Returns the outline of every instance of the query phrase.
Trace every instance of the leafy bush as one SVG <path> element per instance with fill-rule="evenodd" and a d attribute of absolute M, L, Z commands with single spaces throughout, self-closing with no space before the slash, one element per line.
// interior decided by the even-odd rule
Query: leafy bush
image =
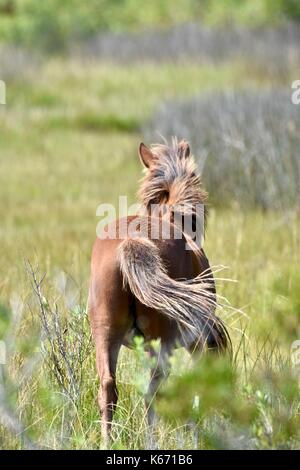
<path fill-rule="evenodd" d="M 228 360 L 221 357 L 205 356 L 191 369 L 170 379 L 159 393 L 158 397 L 158 410 L 165 419 L 177 425 L 188 422 L 194 423 L 195 431 L 200 424 L 202 431 L 202 436 L 197 437 L 203 441 L 196 444 L 200 447 L 204 445 L 209 448 L 241 449 L 268 448 L 297 448 L 299 444 L 299 415 L 296 411 L 299 406 L 299 389 L 298 378 L 294 371 L 287 366 L 282 370 L 266 368 L 260 371 L 255 371 L 244 385 L 240 380 L 240 368 L 230 364 Z"/>
<path fill-rule="evenodd" d="M 85 2 L 78 0 L 48 0 L 44 2 L 33 0 L 0 0 L 0 39 L 12 41 L 26 45 L 38 46 L 50 51 L 63 50 L 71 39 L 78 39 L 90 36 L 101 30 L 119 31 L 140 30 L 146 27 L 158 28 L 193 20 L 207 24 L 230 24 L 234 23 L 254 26 L 281 22 L 286 19 L 295 20 L 300 19 L 300 8 L 297 0 L 245 0 L 241 2 L 237 0 L 204 0 L 200 2 L 196 0 L 180 0 L 176 2 L 176 9 L 172 0 L 155 0 L 141 4 L 138 0 L 92 0 Z"/>
<path fill-rule="evenodd" d="M 223 204 L 234 202 L 243 207 L 252 207 L 256 206 L 266 209 L 296 208 L 300 203 L 300 163 L 299 159 L 300 145 L 300 136 L 298 131 L 300 124 L 299 108 L 291 103 L 291 94 L 284 90 L 275 89 L 268 91 L 226 92 L 182 101 L 166 102 L 156 114 L 145 132 L 150 142 L 156 138 L 156 129 L 165 137 L 176 135 L 191 141 L 193 151 L 199 158 L 199 163 L 203 173 L 203 179 L 207 188 L 211 193 L 215 201 Z"/>
<path fill-rule="evenodd" d="M 211 24 L 228 24 L 237 23 L 251 25 L 260 25 L 268 23 L 276 23 L 288 19 L 296 20 L 300 18 L 300 11 L 299 2 L 296 0 L 245 0 L 241 1 L 237 0 L 204 0 L 203 5 L 203 13 L 204 21 Z"/>

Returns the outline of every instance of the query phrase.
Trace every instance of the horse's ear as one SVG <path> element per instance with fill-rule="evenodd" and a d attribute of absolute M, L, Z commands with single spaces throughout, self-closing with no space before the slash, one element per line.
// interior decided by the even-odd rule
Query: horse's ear
<path fill-rule="evenodd" d="M 154 157 L 152 152 L 145 144 L 141 143 L 139 147 L 139 155 L 141 160 L 145 167 L 149 168 Z"/>
<path fill-rule="evenodd" d="M 189 143 L 185 140 L 181 140 L 178 145 L 179 153 L 180 157 L 183 158 L 188 158 L 190 155 L 190 147 Z"/>

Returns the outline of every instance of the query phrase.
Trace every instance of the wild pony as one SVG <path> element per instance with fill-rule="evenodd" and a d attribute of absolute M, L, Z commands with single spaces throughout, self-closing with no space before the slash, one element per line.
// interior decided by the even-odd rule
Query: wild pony
<path fill-rule="evenodd" d="M 190 352 L 200 352 L 206 349 L 223 352 L 230 346 L 229 334 L 223 322 L 215 315 L 216 301 L 215 283 L 208 260 L 202 247 L 206 214 L 206 196 L 187 142 L 173 139 L 171 145 L 163 144 L 154 145 L 149 148 L 140 143 L 139 154 L 146 171 L 140 187 L 141 210 L 139 214 L 114 221 L 106 226 L 96 239 L 92 253 L 89 298 L 89 312 L 92 331 L 96 349 L 96 363 L 100 381 L 98 400 L 102 419 L 102 432 L 105 440 L 109 437 L 114 409 L 117 403 L 116 372 L 118 355 L 121 345 L 130 346 L 134 334 L 142 335 L 148 344 L 159 337 L 161 346 L 158 354 L 150 346 L 148 353 L 160 355 L 151 375 L 148 392 L 145 398 L 148 420 L 151 425 L 154 416 L 151 404 L 160 382 L 166 373 L 167 358 L 176 347 L 183 346 Z M 188 219 L 191 223 L 182 225 L 183 219 Z"/>

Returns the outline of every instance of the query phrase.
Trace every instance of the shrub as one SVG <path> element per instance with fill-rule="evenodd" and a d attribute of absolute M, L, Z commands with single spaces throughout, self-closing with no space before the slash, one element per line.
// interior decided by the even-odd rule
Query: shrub
<path fill-rule="evenodd" d="M 151 30 L 137 33 L 119 32 L 100 32 L 88 38 L 84 41 L 72 43 L 70 47 L 72 54 L 84 58 L 92 58 L 123 62 L 145 60 L 163 61 L 161 60 L 183 61 L 191 59 L 203 62 L 219 62 L 234 59 L 247 59 L 248 62 L 257 64 L 261 69 L 272 68 L 272 73 L 279 71 L 286 71 L 291 65 L 295 66 L 300 59 L 299 49 L 300 31 L 296 25 L 290 24 L 282 27 L 259 29 L 251 29 L 234 26 L 230 28 L 221 27 L 217 29 L 194 23 L 187 23 L 178 25 L 166 30 Z"/>
<path fill-rule="evenodd" d="M 299 20 L 300 16 L 299 2 L 295 0 L 240 0 L 180 0 L 176 1 L 176 9 L 172 0 L 155 0 L 141 4 L 136 0 L 92 0 L 85 2 L 78 0 L 48 0 L 44 2 L 33 0 L 0 0 L 0 39 L 12 41 L 22 45 L 38 47 L 51 51 L 63 50 L 71 40 L 86 38 L 100 31 L 137 31 L 146 28 L 168 27 L 190 21 L 195 21 L 207 24 L 219 25 L 238 24 L 257 26 L 268 24 L 281 23 L 287 20 Z"/>
<path fill-rule="evenodd" d="M 295 208 L 300 202 L 299 190 L 300 186 L 300 137 L 299 133 L 300 115 L 297 106 L 292 104 L 290 93 L 284 90 L 274 89 L 270 91 L 259 91 L 229 92 L 209 95 L 184 101 L 167 102 L 158 110 L 145 132 L 149 141 L 157 140 L 156 129 L 167 138 L 173 135 L 187 139 L 191 142 L 193 151 L 198 157 L 198 161 L 203 173 L 203 180 L 213 199 L 222 204 L 235 201 L 241 207 L 259 207 L 265 209 Z"/>

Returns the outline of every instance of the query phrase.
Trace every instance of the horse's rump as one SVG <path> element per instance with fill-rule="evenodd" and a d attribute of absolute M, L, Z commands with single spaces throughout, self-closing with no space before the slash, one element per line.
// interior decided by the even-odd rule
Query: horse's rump
<path fill-rule="evenodd" d="M 197 343 L 198 347 L 206 345 L 220 350 L 227 349 L 227 331 L 221 320 L 214 313 L 216 304 L 211 282 L 206 276 L 198 276 L 191 281 L 189 279 L 193 277 L 192 254 L 185 249 L 184 240 L 159 240 L 153 241 L 146 238 L 129 238 L 121 242 L 118 253 L 124 286 L 128 286 L 132 294 L 144 305 L 165 315 L 177 324 L 180 335 L 180 342 L 187 346 Z M 182 263 L 172 266 L 175 253 Z"/>

